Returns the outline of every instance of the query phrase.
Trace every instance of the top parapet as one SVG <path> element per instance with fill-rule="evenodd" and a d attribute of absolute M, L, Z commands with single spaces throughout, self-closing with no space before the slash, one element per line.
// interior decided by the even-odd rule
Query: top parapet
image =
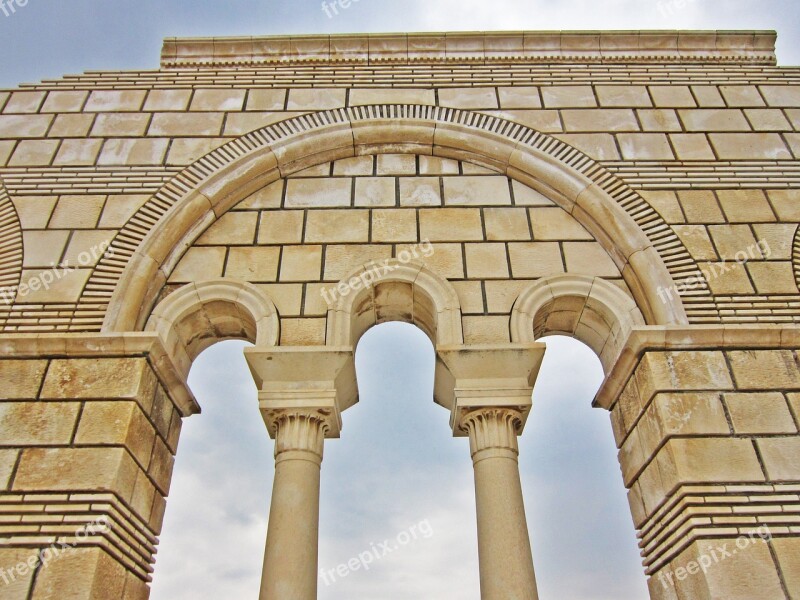
<path fill-rule="evenodd" d="M 168 38 L 164 41 L 161 60 L 161 68 L 208 67 L 288 63 L 406 63 L 451 61 L 464 62 L 518 62 L 547 63 L 551 62 L 604 63 L 723 63 L 775 65 L 775 31 L 517 31 L 512 32 L 401 33 L 246 37 Z"/>

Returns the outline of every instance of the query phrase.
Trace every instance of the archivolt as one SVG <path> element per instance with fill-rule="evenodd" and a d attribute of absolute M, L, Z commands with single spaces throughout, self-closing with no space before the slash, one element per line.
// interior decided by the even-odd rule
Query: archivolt
<path fill-rule="evenodd" d="M 23 262 L 23 240 L 20 222 L 16 210 L 3 182 L 0 179 L 0 308 L 7 309 L 13 301 L 13 296 L 9 295 L 12 289 L 16 289 L 20 282 Z M 4 324 L 7 310 L 0 310 L 0 325 Z M 3 290 L 8 293 L 3 295 Z"/>
<path fill-rule="evenodd" d="M 700 273 L 681 243 L 663 220 L 641 197 L 597 163 L 565 143 L 521 125 L 484 114 L 440 107 L 409 105 L 375 105 L 319 112 L 286 120 L 245 135 L 208 154 L 174 178 L 133 217 L 113 242 L 114 252 L 103 259 L 87 284 L 85 297 L 110 303 L 103 329 L 118 331 L 140 330 L 171 269 L 200 232 L 238 201 L 273 181 L 313 165 L 350 156 L 386 152 L 417 153 L 462 159 L 489 166 L 542 192 L 569 212 L 595 236 L 619 267 L 649 324 L 686 323 L 686 316 L 680 298 L 666 305 L 657 298 L 657 291 Z"/>

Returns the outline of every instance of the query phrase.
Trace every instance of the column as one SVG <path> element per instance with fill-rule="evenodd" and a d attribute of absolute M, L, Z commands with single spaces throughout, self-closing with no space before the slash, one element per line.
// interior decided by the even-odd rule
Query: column
<path fill-rule="evenodd" d="M 357 390 L 352 350 L 348 348 L 251 348 L 244 351 L 259 391 L 259 406 L 269 433 L 275 440 L 275 471 L 259 600 L 315 600 L 317 596 L 318 566 L 318 539 L 321 465 L 325 438 L 338 438 L 341 427 L 341 412 L 357 402 Z"/>
<path fill-rule="evenodd" d="M 323 452 L 324 437 L 329 428 L 325 416 L 316 411 L 293 411 L 282 414 L 275 419 L 275 471 L 260 595 L 260 600 L 314 600 L 317 594 L 317 564 L 320 484 L 320 469 Z"/>
<path fill-rule="evenodd" d="M 544 344 L 535 343 L 482 346 L 437 347 L 435 390 L 436 402 L 451 410 L 451 424 L 455 436 L 469 436 L 475 479 L 481 595 L 482 600 L 537 600 L 536 583 L 519 473 L 517 437 L 522 431 L 532 404 L 532 390 L 544 353 Z"/>
<path fill-rule="evenodd" d="M 483 600 L 517 599 L 521 600 L 537 599 L 537 593 L 518 465 L 517 435 L 521 428 L 521 413 L 517 410 L 502 408 L 476 409 L 462 418 L 462 425 L 469 433 L 471 454 L 474 468 L 477 512 L 481 594 Z"/>

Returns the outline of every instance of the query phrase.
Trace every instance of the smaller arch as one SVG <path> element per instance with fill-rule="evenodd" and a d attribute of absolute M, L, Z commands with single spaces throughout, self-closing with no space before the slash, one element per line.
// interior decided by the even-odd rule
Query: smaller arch
<path fill-rule="evenodd" d="M 330 290 L 338 293 L 329 306 L 327 322 L 326 345 L 355 348 L 360 338 L 369 328 L 380 323 L 392 321 L 402 321 L 415 324 L 430 338 L 434 346 L 446 344 L 463 344 L 460 301 L 454 288 L 447 280 L 419 262 L 388 259 L 380 262 L 370 261 L 355 269 Z"/>
<path fill-rule="evenodd" d="M 183 376 L 187 376 L 192 363 L 201 352 L 218 341 L 225 339 L 245 339 L 259 346 L 274 346 L 278 344 L 280 329 L 279 315 L 272 300 L 252 284 L 231 279 L 216 279 L 187 284 L 170 294 L 155 307 L 144 329 L 158 333 Z"/>
<path fill-rule="evenodd" d="M 568 274 L 543 278 L 524 290 L 515 301 L 510 320 L 510 334 L 513 342 L 526 343 L 535 341 L 546 335 L 563 334 L 576 338 L 589 346 L 599 357 L 606 373 L 611 370 L 632 328 L 645 325 L 644 317 L 635 303 L 622 289 L 600 278 Z"/>

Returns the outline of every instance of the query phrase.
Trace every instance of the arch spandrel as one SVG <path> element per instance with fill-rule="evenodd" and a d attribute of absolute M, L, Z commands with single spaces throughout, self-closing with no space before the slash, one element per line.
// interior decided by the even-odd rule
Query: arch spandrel
<path fill-rule="evenodd" d="M 252 132 L 200 159 L 159 192 L 148 206 L 150 223 L 154 205 L 161 206 L 162 217 L 133 252 L 130 243 L 119 251 L 130 256 L 130 263 L 114 286 L 96 273 L 108 273 L 102 264 L 86 287 L 95 297 L 105 294 L 110 303 L 103 330 L 115 331 L 141 328 L 171 268 L 210 222 L 260 187 L 320 162 L 377 152 L 412 152 L 448 158 L 461 158 L 496 169 L 546 195 L 572 215 L 594 236 L 616 263 L 649 324 L 679 324 L 687 321 L 681 299 L 672 296 L 665 302 L 658 295 L 658 290 L 675 286 L 669 271 L 652 242 L 628 211 L 636 213 L 638 219 L 654 223 L 660 218 L 641 198 L 595 162 L 568 145 L 516 123 L 472 112 L 427 106 L 388 105 L 332 110 L 298 117 Z M 119 239 L 129 239 L 131 231 L 122 231 Z M 129 222 L 132 227 L 137 223 L 138 215 Z"/>

